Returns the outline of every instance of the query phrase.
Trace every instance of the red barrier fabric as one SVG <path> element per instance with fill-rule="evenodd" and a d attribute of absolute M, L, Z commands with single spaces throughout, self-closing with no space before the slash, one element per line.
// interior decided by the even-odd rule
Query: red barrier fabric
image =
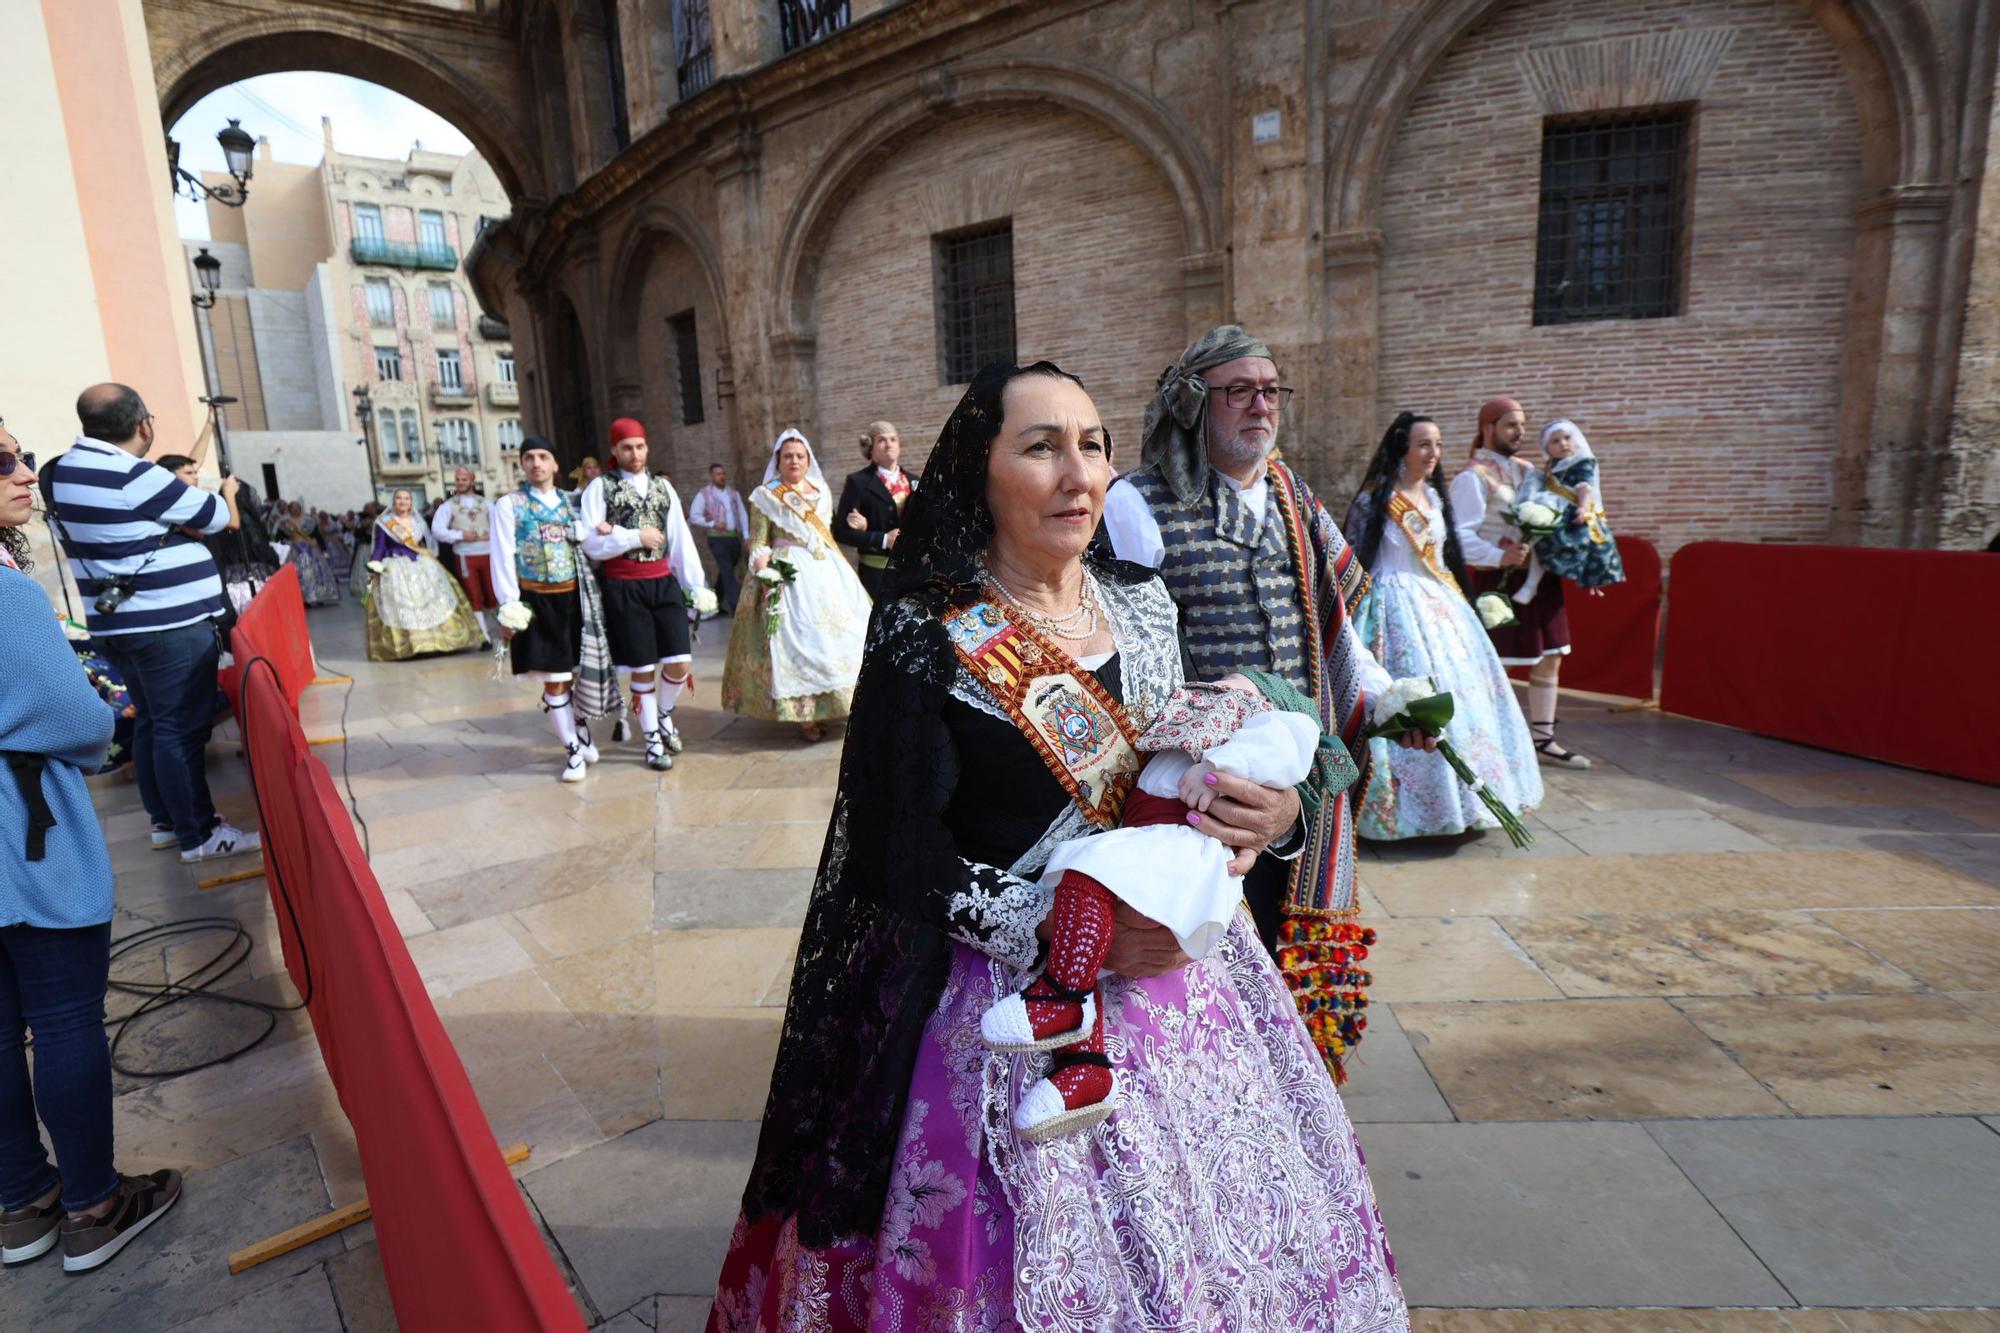
<path fill-rule="evenodd" d="M 1564 602 L 1573 641 L 1572 651 L 1563 659 L 1560 681 L 1565 688 L 1648 700 L 1654 696 L 1662 596 L 1662 562 L 1657 548 L 1647 539 L 1619 535 L 1616 539 L 1627 581 L 1603 589 L 1599 596 L 1566 584 Z M 1529 668 L 1517 667 L 1508 671 L 1515 679 L 1526 680 Z"/>
<path fill-rule="evenodd" d="M 288 564 L 262 586 L 238 616 L 237 633 L 248 633 L 277 669 L 289 710 L 296 716 L 302 694 L 317 674 L 303 600 L 296 569 Z M 224 686 L 233 703 L 240 703 L 237 684 L 225 680 Z M 237 673 L 243 660 L 239 651 Z"/>
<path fill-rule="evenodd" d="M 2000 783 L 2000 692 L 1993 689 L 1994 662 L 2000 658 L 2000 559 L 1986 553 L 1719 543 L 1683 546 L 1673 558 L 1662 705 L 1669 712 L 1735 726 L 1757 733 L 1988 783 Z"/>
<path fill-rule="evenodd" d="M 260 621 L 245 614 L 235 633 L 234 650 L 242 667 L 242 727 L 262 814 L 263 854 L 288 972 L 303 995 L 331 1080 L 355 1133 L 387 1282 L 399 1323 L 407 1329 L 582 1330 L 582 1318 L 526 1210 L 453 1046 L 436 1015 L 325 767 L 310 753 L 283 676 L 256 659 L 280 657 L 254 636 Z"/>

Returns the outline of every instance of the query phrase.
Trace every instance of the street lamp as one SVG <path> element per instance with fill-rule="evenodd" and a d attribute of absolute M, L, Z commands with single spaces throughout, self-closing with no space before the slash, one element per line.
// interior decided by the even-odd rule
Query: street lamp
<path fill-rule="evenodd" d="M 371 487 L 371 500 L 379 501 L 380 486 L 376 466 L 371 426 L 374 412 L 370 387 L 364 384 L 354 388 L 353 395 L 355 401 L 354 412 L 362 430 L 361 444 L 366 456 Z"/>
<path fill-rule="evenodd" d="M 206 198 L 234 208 L 241 208 L 247 200 L 247 187 L 253 171 L 256 140 L 241 128 L 239 119 L 231 118 L 228 124 L 217 136 L 229 172 L 236 182 L 234 186 L 209 186 L 179 164 L 180 146 L 170 135 L 166 140 L 169 160 L 170 180 L 175 194 L 180 194 L 184 188 L 189 199 L 198 202 Z"/>
<path fill-rule="evenodd" d="M 207 248 L 203 247 L 192 261 L 202 290 L 190 297 L 196 308 L 211 309 L 215 303 L 219 288 L 222 266 L 221 261 L 210 254 Z"/>

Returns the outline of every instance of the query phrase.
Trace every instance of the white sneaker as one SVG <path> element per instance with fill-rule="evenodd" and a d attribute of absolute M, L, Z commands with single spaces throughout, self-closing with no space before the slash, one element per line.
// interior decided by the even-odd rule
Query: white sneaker
<path fill-rule="evenodd" d="M 224 821 L 218 825 L 205 842 L 198 848 L 180 852 L 182 863 L 194 863 L 238 854 L 258 851 L 261 846 L 260 834 L 253 832 L 246 832 L 235 828 Z"/>
<path fill-rule="evenodd" d="M 178 848 L 178 840 L 176 832 L 171 828 L 161 828 L 156 826 L 150 829 L 150 845 L 153 850 L 163 850 Z"/>
<path fill-rule="evenodd" d="M 588 771 L 583 748 L 580 744 L 571 744 L 566 749 L 566 760 L 565 767 L 559 775 L 559 781 L 566 783 L 576 783 L 584 780 Z"/>

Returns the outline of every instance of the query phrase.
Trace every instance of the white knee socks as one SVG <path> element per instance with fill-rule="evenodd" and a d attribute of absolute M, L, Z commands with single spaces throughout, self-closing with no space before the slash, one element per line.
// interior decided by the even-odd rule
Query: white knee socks
<path fill-rule="evenodd" d="M 1552 729 L 1556 719 L 1560 657 L 1553 655 L 1544 657 L 1531 668 L 1529 679 L 1529 720 L 1534 727 Z"/>
<path fill-rule="evenodd" d="M 543 706 L 550 716 L 553 729 L 566 748 L 579 742 L 571 694 L 556 695 L 545 692 L 542 700 Z"/>
<path fill-rule="evenodd" d="M 472 614 L 479 628 L 483 638 L 491 639 L 491 633 L 486 618 L 485 610 L 473 609 Z"/>
<path fill-rule="evenodd" d="M 633 682 L 632 689 L 637 701 L 642 735 L 650 735 L 659 728 L 659 701 L 655 686 L 652 682 Z"/>
<path fill-rule="evenodd" d="M 678 680 L 669 679 L 663 675 L 659 679 L 659 690 L 660 706 L 663 711 L 671 713 L 678 699 L 685 689 L 685 678 Z"/>

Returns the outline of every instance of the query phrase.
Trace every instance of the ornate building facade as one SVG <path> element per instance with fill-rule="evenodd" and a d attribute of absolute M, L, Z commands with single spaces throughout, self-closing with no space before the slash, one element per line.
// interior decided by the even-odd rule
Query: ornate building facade
<path fill-rule="evenodd" d="M 801 426 L 832 471 L 858 465 L 853 442 L 869 419 L 896 420 L 917 463 L 976 362 L 994 354 L 1052 358 L 1082 374 L 1130 463 L 1147 387 L 1193 333 L 1227 317 L 1263 334 L 1298 392 L 1284 427 L 1288 452 L 1338 507 L 1390 415 L 1428 409 L 1458 446 L 1484 396 L 1513 393 L 1538 421 L 1565 414 L 1584 424 L 1603 459 L 1618 528 L 1671 547 L 1710 538 L 1976 547 L 2000 524 L 2000 206 L 1991 137 L 2000 13 L 1978 0 L 1138 0 L 851 0 L 287 0 L 145 0 L 157 82 L 168 119 L 222 82 L 303 64 L 373 78 L 452 116 L 493 165 L 513 212 L 477 237 L 465 263 L 486 310 L 513 329 L 525 429 L 552 435 L 569 458 L 600 451 L 612 415 L 641 415 L 664 465 L 684 479 L 715 459 L 752 481 L 780 429 Z"/>

